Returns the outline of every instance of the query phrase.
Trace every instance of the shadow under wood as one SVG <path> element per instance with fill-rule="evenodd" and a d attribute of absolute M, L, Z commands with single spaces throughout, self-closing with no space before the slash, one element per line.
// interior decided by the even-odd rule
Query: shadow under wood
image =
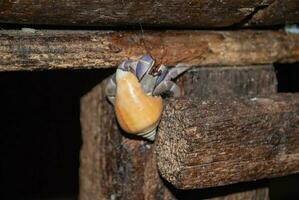
<path fill-rule="evenodd" d="M 227 195 L 239 193 L 257 189 L 261 188 L 265 188 L 268 187 L 268 180 L 261 180 L 253 182 L 247 182 L 228 185 L 224 186 L 216 187 L 201 189 L 183 190 L 175 188 L 174 186 L 161 177 L 162 180 L 165 185 L 178 200 L 189 200 L 208 199 L 212 198 L 223 197 L 222 198 Z"/>
<path fill-rule="evenodd" d="M 278 92 L 299 92 L 299 62 L 291 64 L 276 64 L 274 65 L 278 82 Z"/>
<path fill-rule="evenodd" d="M 299 195 L 299 189 L 298 191 L 299 181 L 299 174 L 295 174 L 293 175 L 282 177 L 272 179 L 271 178 L 269 182 L 270 190 L 270 198 L 271 200 L 290 199 L 298 199 Z"/>

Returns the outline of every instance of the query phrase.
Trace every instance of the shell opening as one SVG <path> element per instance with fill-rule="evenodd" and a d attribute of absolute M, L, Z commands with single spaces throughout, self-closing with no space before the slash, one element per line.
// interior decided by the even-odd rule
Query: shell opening
<path fill-rule="evenodd" d="M 147 132 L 138 134 L 137 135 L 142 137 L 150 141 L 154 141 L 155 140 L 156 130 L 156 126 L 155 128 Z"/>

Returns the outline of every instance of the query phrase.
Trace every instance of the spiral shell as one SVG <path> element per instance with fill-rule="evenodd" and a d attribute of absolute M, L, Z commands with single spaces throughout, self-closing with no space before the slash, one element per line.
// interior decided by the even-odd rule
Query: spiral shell
<path fill-rule="evenodd" d="M 161 117 L 163 109 L 163 105 L 162 98 L 160 97 L 151 96 L 145 93 L 140 84 L 136 76 L 132 72 L 125 71 L 118 69 L 116 73 L 116 78 L 117 86 L 115 102 L 115 111 L 118 122 L 122 129 L 128 133 L 142 136 L 150 140 L 154 140 L 155 132 L 157 126 Z"/>

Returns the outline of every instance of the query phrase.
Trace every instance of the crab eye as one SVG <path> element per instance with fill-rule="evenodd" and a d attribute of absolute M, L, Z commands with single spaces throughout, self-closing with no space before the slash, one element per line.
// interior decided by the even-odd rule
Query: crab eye
<path fill-rule="evenodd" d="M 136 68 L 136 75 L 139 80 L 141 80 L 148 70 L 151 69 L 155 62 L 154 61 L 152 57 L 148 55 L 144 55 L 138 62 Z"/>

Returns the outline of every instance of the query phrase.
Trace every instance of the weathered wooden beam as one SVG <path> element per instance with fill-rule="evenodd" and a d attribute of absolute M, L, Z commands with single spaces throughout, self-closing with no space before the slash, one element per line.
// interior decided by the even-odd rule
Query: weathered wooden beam
<path fill-rule="evenodd" d="M 36 33 L 20 31 L 0 31 L 0 71 L 56 69 L 99 68 L 106 68 L 115 67 L 126 58 L 138 58 L 146 53 L 152 55 L 158 62 L 167 65 L 174 65 L 181 62 L 195 66 L 202 65 L 235 65 L 266 64 L 276 62 L 293 62 L 299 60 L 299 35 L 289 35 L 283 32 L 263 31 L 227 31 L 223 32 L 203 31 L 192 31 L 138 32 L 119 32 L 97 31 L 36 31 Z"/>
<path fill-rule="evenodd" d="M 286 175 L 299 172 L 299 94 L 280 94 L 278 95 L 273 95 L 262 98 L 231 99 L 219 98 L 216 100 L 201 100 L 186 98 L 174 100 L 170 100 L 167 104 L 160 124 L 156 144 L 157 164 L 162 176 L 176 187 L 181 189 L 202 188 L 224 185 L 244 181 L 248 181 L 266 178 Z"/>
<path fill-rule="evenodd" d="M 156 161 L 156 157 L 154 153 L 155 144 L 139 140 L 135 140 L 128 138 L 126 134 L 121 131 L 117 125 L 112 106 L 107 102 L 103 91 L 105 87 L 106 81 L 102 82 L 81 99 L 81 122 L 83 141 L 81 153 L 80 180 L 80 200 L 87 200 L 118 199 L 147 199 L 147 200 L 179 199 L 178 195 L 184 195 L 185 191 L 181 191 L 170 187 L 160 178 L 157 168 Z M 183 91 L 185 96 L 207 99 L 216 94 L 223 94 L 223 90 L 227 90 L 226 96 L 244 96 L 271 95 L 276 92 L 276 81 L 274 68 L 270 65 L 266 66 L 248 66 L 236 69 L 232 67 L 206 68 L 197 68 L 183 75 L 178 82 Z M 253 187 L 235 191 L 228 188 L 223 189 L 221 195 L 225 199 L 232 199 L 237 196 L 248 196 L 251 192 L 257 196 L 267 196 L 268 192 L 267 188 L 256 191 Z M 192 196 L 203 197 L 203 191 L 192 191 Z M 217 84 L 219 88 L 214 87 L 208 90 L 208 85 L 213 85 L 215 81 L 223 84 Z M 211 198 L 211 192 L 206 191 L 204 197 Z M 201 90 L 195 89 L 199 86 L 206 89 Z M 252 196 L 252 200 L 259 199 Z M 213 193 L 212 197 L 216 197 Z M 211 77 L 210 79 L 204 77 Z"/>
<path fill-rule="evenodd" d="M 213 1 L 207 0 L 193 0 L 189 1 L 181 0 L 163 0 L 157 1 L 135 0 L 128 1 L 120 0 L 101 1 L 93 0 L 75 0 L 71 1 L 63 0 L 55 2 L 44 0 L 35 1 L 29 0 L 21 0 L 17 1 L 5 0 L 0 1 L 0 23 L 32 24 L 53 25 L 86 26 L 122 26 L 143 24 L 144 26 L 193 27 L 224 27 L 236 25 L 240 27 L 245 26 L 265 26 L 289 23 L 299 23 L 299 16 L 297 11 L 299 7 L 297 0 L 232 0 Z"/>

